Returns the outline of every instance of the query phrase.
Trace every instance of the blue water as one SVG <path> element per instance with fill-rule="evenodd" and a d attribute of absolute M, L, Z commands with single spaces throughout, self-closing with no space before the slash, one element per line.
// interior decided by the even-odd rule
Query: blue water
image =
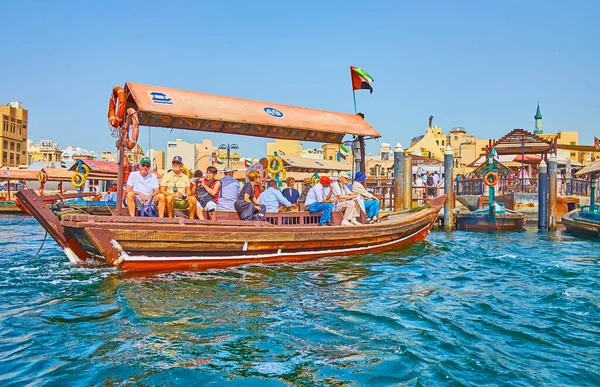
<path fill-rule="evenodd" d="M 143 277 L 127 276 L 109 268 L 86 268 L 71 266 L 53 241 L 48 241 L 39 257 L 32 259 L 44 235 L 33 219 L 25 217 L 1 217 L 0 228 L 0 386 L 46 385 L 169 386 L 216 385 L 305 386 L 390 385 L 423 386 L 457 385 L 572 386 L 600 385 L 600 242 L 577 239 L 565 233 L 550 234 L 533 231 L 497 235 L 456 232 L 452 234 L 432 233 L 426 243 L 378 255 L 324 259 L 296 264 L 260 265 L 200 273 L 177 273 Z"/>

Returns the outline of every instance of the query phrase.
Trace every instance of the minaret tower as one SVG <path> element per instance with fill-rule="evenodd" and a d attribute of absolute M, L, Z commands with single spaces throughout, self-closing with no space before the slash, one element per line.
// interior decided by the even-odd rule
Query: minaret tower
<path fill-rule="evenodd" d="M 540 111 L 540 109 L 539 102 L 538 102 L 536 115 L 534 116 L 535 120 L 535 127 L 534 134 L 539 135 L 539 134 L 543 134 L 542 125 L 542 115 Z"/>

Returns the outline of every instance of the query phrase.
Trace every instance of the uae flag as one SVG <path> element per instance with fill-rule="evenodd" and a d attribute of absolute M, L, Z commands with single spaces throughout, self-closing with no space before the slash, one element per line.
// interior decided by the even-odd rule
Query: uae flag
<path fill-rule="evenodd" d="M 594 147 L 595 151 L 600 151 L 600 139 L 599 139 L 596 137 L 594 137 Z"/>
<path fill-rule="evenodd" d="M 350 65 L 352 84 L 353 90 L 368 89 L 372 94 L 373 90 L 371 84 L 374 80 L 367 72 L 359 68 L 354 67 Z"/>
<path fill-rule="evenodd" d="M 342 144 L 340 144 L 339 151 L 339 158 L 344 160 L 347 159 L 349 152 L 347 148 Z"/>

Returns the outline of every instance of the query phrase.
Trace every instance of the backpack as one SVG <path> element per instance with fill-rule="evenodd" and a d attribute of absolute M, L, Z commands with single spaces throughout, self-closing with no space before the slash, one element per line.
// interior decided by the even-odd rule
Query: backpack
<path fill-rule="evenodd" d="M 428 176 L 430 177 L 427 177 L 426 182 L 427 186 L 433 186 L 434 184 L 434 180 L 432 176 Z"/>

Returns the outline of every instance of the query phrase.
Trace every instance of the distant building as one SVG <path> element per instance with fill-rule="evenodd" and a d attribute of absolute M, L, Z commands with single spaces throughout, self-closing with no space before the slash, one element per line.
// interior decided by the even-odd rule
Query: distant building
<path fill-rule="evenodd" d="M 454 154 L 454 174 L 464 174 L 470 172 L 473 168 L 467 167 L 482 154 L 484 153 L 483 148 L 488 145 L 489 140 L 485 139 L 477 139 L 477 137 L 473 135 L 468 135 L 465 129 L 461 127 L 455 127 L 450 130 L 450 134 L 448 138 L 448 142 L 451 147 Z"/>
<path fill-rule="evenodd" d="M 61 162 L 62 152 L 59 148 L 58 144 L 51 140 L 42 140 L 35 144 L 32 140 L 27 140 L 27 164 L 31 164 L 39 161 L 51 163 L 52 162 Z"/>
<path fill-rule="evenodd" d="M 537 109 L 536 113 L 534 117 L 535 121 L 535 125 L 534 134 L 539 135 L 543 134 L 542 125 L 542 115 L 540 109 L 539 103 L 538 101 Z"/>
<path fill-rule="evenodd" d="M 21 102 L 10 102 L 8 105 L 0 106 L 0 121 L 2 125 L 2 130 L 0 133 L 0 145 L 1 163 L 3 166 L 16 167 L 27 162 L 27 144 L 28 122 L 28 110 L 23 108 Z"/>
<path fill-rule="evenodd" d="M 316 159 L 323 159 L 323 149 L 315 148 L 312 148 L 308 149 L 302 149 L 301 157 L 303 158 Z"/>
<path fill-rule="evenodd" d="M 110 152 L 111 151 L 103 151 L 101 154 L 100 159 L 104 161 L 111 162 L 115 162 L 115 164 L 118 160 L 118 154 Z"/>
<path fill-rule="evenodd" d="M 294 140 L 277 139 L 273 142 L 268 142 L 266 146 L 266 155 L 269 156 L 273 155 L 277 151 L 279 155 L 290 156 L 301 156 L 303 151 L 303 146 L 301 142 Z"/>
<path fill-rule="evenodd" d="M 66 163 L 72 163 L 79 159 L 84 160 L 96 160 L 96 155 L 95 151 L 91 151 L 80 147 L 75 147 L 70 145 L 62 151 L 61 160 Z"/>
<path fill-rule="evenodd" d="M 410 147 L 406 151 L 412 154 L 420 155 L 421 156 L 434 158 L 439 160 L 443 159 L 445 148 L 447 144 L 447 137 L 442 131 L 442 129 L 436 126 L 426 128 L 426 133 L 422 136 L 411 139 Z"/>
<path fill-rule="evenodd" d="M 181 156 L 184 166 L 190 169 L 196 169 L 195 166 L 196 161 L 195 152 L 195 144 L 190 143 L 186 142 L 181 139 L 176 139 L 176 141 L 167 141 L 167 156 L 166 163 L 167 169 L 170 169 L 172 159 L 176 156 Z"/>

